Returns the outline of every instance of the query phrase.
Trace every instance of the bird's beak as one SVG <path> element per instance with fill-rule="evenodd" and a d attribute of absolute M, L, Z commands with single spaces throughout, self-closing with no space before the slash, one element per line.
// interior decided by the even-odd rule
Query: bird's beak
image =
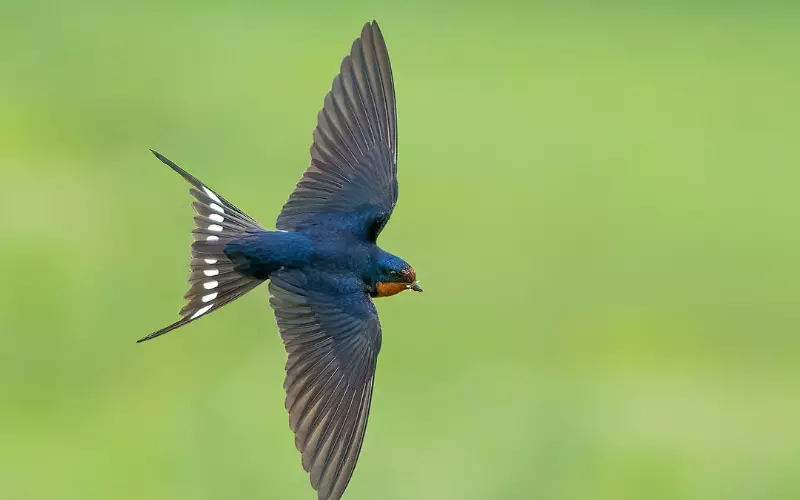
<path fill-rule="evenodd" d="M 422 289 L 419 285 L 417 281 L 414 281 L 412 284 L 408 285 L 408 288 L 414 291 L 420 292 L 424 291 Z"/>

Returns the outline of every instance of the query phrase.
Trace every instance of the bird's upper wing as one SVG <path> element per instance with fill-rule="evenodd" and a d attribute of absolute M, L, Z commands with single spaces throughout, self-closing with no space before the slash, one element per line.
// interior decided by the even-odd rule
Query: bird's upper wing
<path fill-rule="evenodd" d="M 353 473 L 363 440 L 370 407 L 376 361 L 381 342 L 381 330 L 376 309 L 359 280 L 296 270 L 283 270 L 272 274 L 270 283 L 271 303 L 289 357 L 286 366 L 285 388 L 287 393 L 286 406 L 297 449 L 302 453 L 302 463 L 320 500 L 339 500 Z"/>
<path fill-rule="evenodd" d="M 374 241 L 390 217 L 398 196 L 396 173 L 397 146 L 396 108 L 393 80 L 387 48 L 377 23 L 373 21 L 365 25 L 359 38 L 354 41 L 350 54 L 346 56 L 318 115 L 318 121 L 311 150 L 311 164 L 284 206 L 276 223 L 278 230 L 306 230 L 321 226 L 349 230 L 366 239 Z"/>

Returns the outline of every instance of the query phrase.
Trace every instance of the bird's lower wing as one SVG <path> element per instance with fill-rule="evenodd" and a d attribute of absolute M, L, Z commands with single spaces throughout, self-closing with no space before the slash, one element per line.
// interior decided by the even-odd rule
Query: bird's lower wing
<path fill-rule="evenodd" d="M 302 463 L 320 500 L 336 500 L 341 497 L 352 475 L 361 449 L 370 407 L 376 361 L 381 341 L 381 329 L 374 305 L 357 280 L 339 279 L 296 271 L 280 271 L 271 276 L 270 299 L 289 358 L 286 367 L 285 387 L 287 394 L 286 405 L 297 448 L 302 454 Z"/>

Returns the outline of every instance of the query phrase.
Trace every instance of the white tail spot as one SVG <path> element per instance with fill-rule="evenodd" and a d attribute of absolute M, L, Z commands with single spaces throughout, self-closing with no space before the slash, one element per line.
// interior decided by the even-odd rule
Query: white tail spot
<path fill-rule="evenodd" d="M 213 192 L 209 189 L 207 187 L 203 186 L 202 188 L 207 195 L 212 199 L 218 203 L 222 203 L 218 196 Z"/>
<path fill-rule="evenodd" d="M 216 292 L 209 294 L 202 297 L 202 302 L 206 303 L 213 300 L 217 297 L 218 293 Z"/>
<path fill-rule="evenodd" d="M 204 314 L 210 310 L 213 306 L 215 304 L 211 304 L 209 305 L 204 307 L 200 309 L 193 314 L 190 319 L 194 319 Z"/>
<path fill-rule="evenodd" d="M 203 287 L 208 290 L 216 288 L 218 285 L 219 284 L 218 281 L 214 280 L 215 281 L 210 281 L 203 284 Z"/>
<path fill-rule="evenodd" d="M 226 213 L 225 212 L 223 208 L 215 203 L 211 203 L 209 206 L 211 209 L 222 214 Z"/>
<path fill-rule="evenodd" d="M 210 235 L 207 237 L 207 241 L 209 242 L 213 242 L 219 240 L 219 237 L 214 235 Z"/>
<path fill-rule="evenodd" d="M 208 230 L 219 232 L 223 231 L 223 227 L 217 224 L 213 224 L 208 227 Z"/>
<path fill-rule="evenodd" d="M 210 269 L 208 270 L 204 270 L 203 272 L 206 276 L 210 277 L 215 276 L 219 274 L 219 270 L 217 269 Z"/>
<path fill-rule="evenodd" d="M 217 263 L 217 259 L 204 259 L 205 263 L 208 264 L 212 265 Z"/>
<path fill-rule="evenodd" d="M 209 219 L 213 220 L 213 221 L 221 223 L 224 222 L 224 217 L 218 214 L 210 214 L 209 217 Z"/>

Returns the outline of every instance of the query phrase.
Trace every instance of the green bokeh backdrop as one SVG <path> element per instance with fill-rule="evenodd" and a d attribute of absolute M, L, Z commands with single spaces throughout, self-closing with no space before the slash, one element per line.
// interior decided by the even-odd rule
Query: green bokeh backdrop
<path fill-rule="evenodd" d="M 122 500 L 313 499 L 282 408 L 283 351 L 263 288 L 216 314 L 152 343 L 136 345 L 135 339 L 176 319 L 185 285 L 192 214 L 186 184 L 152 157 L 147 148 L 159 149 L 269 227 L 306 165 L 316 113 L 344 54 L 366 20 L 378 18 L 391 50 L 399 105 L 401 202 L 380 243 L 416 266 L 425 292 L 378 301 L 385 334 L 367 440 L 346 499 L 722 500 L 800 498 L 800 293 L 800 172 L 800 10 L 787 3 L 735 2 L 516 4 L 510 1 L 453 3 L 223 2 L 0 1 L 0 171 L 2 202 L 0 317 L 0 500 Z"/>

